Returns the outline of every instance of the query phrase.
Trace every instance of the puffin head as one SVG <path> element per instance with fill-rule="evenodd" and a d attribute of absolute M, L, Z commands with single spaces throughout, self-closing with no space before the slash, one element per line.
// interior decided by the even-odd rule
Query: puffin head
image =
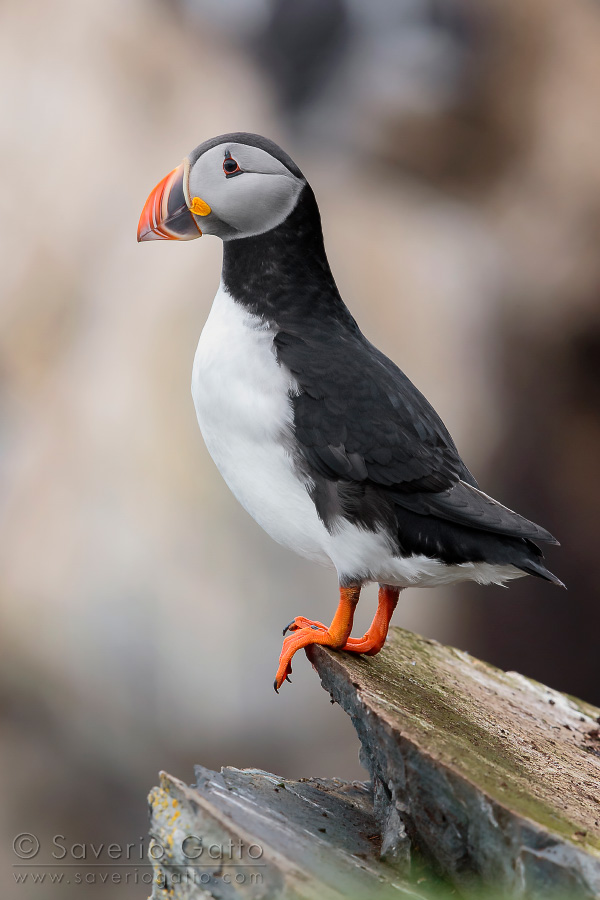
<path fill-rule="evenodd" d="M 224 241 L 261 234 L 279 226 L 294 209 L 306 182 L 300 170 L 286 153 L 273 142 L 258 135 L 246 133 L 233 133 L 216 137 L 201 144 L 186 157 L 181 164 L 162 180 L 149 195 L 141 215 L 138 227 L 138 241 L 161 240 L 191 240 L 205 233 L 216 235 Z"/>

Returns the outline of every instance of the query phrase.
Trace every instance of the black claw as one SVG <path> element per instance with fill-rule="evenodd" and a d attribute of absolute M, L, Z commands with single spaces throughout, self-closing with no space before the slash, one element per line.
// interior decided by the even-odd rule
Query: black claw
<path fill-rule="evenodd" d="M 294 624 L 295 619 L 293 619 L 283 630 L 282 634 L 283 634 L 284 637 L 289 629 L 290 630 L 292 625 Z"/>
<path fill-rule="evenodd" d="M 273 684 L 274 689 L 277 694 L 279 693 L 279 691 L 277 685 L 277 681 L 276 678 Z"/>
<path fill-rule="evenodd" d="M 288 676 L 290 675 L 286 675 L 286 679 L 285 680 L 289 682 L 291 685 L 292 681 L 291 678 Z"/>

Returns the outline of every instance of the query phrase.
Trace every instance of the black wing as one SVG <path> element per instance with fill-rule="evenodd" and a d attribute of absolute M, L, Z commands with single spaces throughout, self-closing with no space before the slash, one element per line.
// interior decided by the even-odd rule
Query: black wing
<path fill-rule="evenodd" d="M 300 391 L 292 396 L 295 434 L 303 456 L 313 471 L 330 480 L 371 484 L 381 488 L 400 506 L 423 515 L 430 515 L 491 532 L 555 542 L 548 532 L 498 503 L 477 489 L 477 483 L 460 457 L 451 436 L 432 406 L 398 367 L 365 339 L 359 331 L 340 330 L 333 335 L 279 332 L 274 342 L 278 360 L 293 374 Z"/>

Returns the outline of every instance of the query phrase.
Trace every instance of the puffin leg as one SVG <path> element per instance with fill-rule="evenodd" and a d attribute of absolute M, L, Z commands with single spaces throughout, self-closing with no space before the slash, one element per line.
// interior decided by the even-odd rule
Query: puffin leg
<path fill-rule="evenodd" d="M 346 651 L 359 653 L 374 656 L 382 649 L 386 639 L 391 618 L 398 601 L 400 588 L 387 585 L 380 585 L 379 589 L 377 610 L 371 625 L 363 637 L 358 639 L 348 638 L 342 649 Z"/>
<path fill-rule="evenodd" d="M 284 681 L 291 673 L 291 660 L 296 651 L 311 644 L 322 644 L 339 650 L 346 644 L 352 628 L 354 614 L 360 595 L 361 586 L 355 584 L 344 587 L 340 586 L 340 598 L 338 607 L 330 626 L 323 630 L 312 627 L 322 623 L 313 623 L 303 617 L 297 617 L 302 621 L 311 622 L 311 624 L 295 629 L 285 638 L 279 660 L 279 665 L 273 688 L 278 691 Z"/>

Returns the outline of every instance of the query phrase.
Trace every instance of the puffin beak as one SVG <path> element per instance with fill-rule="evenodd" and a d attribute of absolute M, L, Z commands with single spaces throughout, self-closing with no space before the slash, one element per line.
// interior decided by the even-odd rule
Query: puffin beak
<path fill-rule="evenodd" d="M 158 183 L 147 199 L 138 224 L 137 238 L 138 242 L 154 240 L 191 240 L 201 236 L 202 232 L 190 208 L 193 205 L 195 214 L 206 215 L 211 211 L 206 203 L 199 212 L 199 198 L 194 198 L 194 204 L 188 204 L 189 194 L 187 185 L 189 174 L 189 162 L 186 157 L 184 162 Z"/>

